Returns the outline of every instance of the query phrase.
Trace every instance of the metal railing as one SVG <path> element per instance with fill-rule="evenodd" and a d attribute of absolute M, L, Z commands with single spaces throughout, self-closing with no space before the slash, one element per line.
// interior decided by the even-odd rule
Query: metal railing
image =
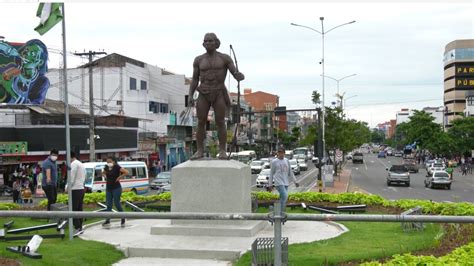
<path fill-rule="evenodd" d="M 281 239 L 282 231 L 282 225 L 287 221 L 332 221 L 336 222 L 347 221 L 382 222 L 399 222 L 403 223 L 412 222 L 418 223 L 422 222 L 431 223 L 474 223 L 474 216 L 467 216 L 413 215 L 384 215 L 376 214 L 372 215 L 360 214 L 286 214 L 280 215 L 280 203 L 276 202 L 274 208 L 274 212 L 268 214 L 246 213 L 200 213 L 184 212 L 176 213 L 170 212 L 166 213 L 162 212 L 151 213 L 137 212 L 84 212 L 62 211 L 0 211 L 0 217 L 18 217 L 41 218 L 116 218 L 139 219 L 169 219 L 192 220 L 255 220 L 268 221 L 274 225 L 274 239 Z M 274 241 L 275 260 L 273 265 L 281 265 L 281 241 Z"/>

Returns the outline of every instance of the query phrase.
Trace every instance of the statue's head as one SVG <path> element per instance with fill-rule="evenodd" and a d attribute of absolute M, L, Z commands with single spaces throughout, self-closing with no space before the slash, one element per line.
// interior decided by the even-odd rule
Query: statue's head
<path fill-rule="evenodd" d="M 207 50 L 211 49 L 215 50 L 219 48 L 220 46 L 220 41 L 217 37 L 215 33 L 206 33 L 204 37 L 203 45 L 206 49 Z"/>

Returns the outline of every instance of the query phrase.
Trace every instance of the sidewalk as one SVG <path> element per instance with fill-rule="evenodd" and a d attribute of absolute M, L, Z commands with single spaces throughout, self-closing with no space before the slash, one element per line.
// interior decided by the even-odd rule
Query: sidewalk
<path fill-rule="evenodd" d="M 323 188 L 323 192 L 327 193 L 336 194 L 348 192 L 351 178 L 351 170 L 349 169 L 344 168 L 339 172 L 338 176 L 334 176 L 334 185 L 331 187 L 327 186 Z M 318 186 L 316 186 L 310 191 L 316 192 L 320 191 L 319 190 Z"/>

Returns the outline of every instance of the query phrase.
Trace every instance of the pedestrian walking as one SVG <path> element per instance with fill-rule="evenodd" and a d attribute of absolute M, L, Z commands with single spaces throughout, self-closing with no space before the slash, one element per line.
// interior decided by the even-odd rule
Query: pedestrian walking
<path fill-rule="evenodd" d="M 20 179 L 17 177 L 15 177 L 15 181 L 13 183 L 12 188 L 13 202 L 16 203 L 20 203 L 20 199 L 21 185 Z"/>
<path fill-rule="evenodd" d="M 85 168 L 82 163 L 78 158 L 75 152 L 70 152 L 71 162 L 70 187 L 66 183 L 66 191 L 71 190 L 72 200 L 72 211 L 83 211 L 84 187 L 85 178 L 86 172 Z M 73 223 L 75 231 L 75 234 L 82 234 L 83 230 L 82 225 L 83 221 L 82 217 L 73 219 Z"/>
<path fill-rule="evenodd" d="M 122 186 L 121 188 L 120 180 L 125 176 L 129 174 L 128 170 L 127 170 L 119 165 L 115 157 L 107 157 L 107 164 L 102 173 L 102 175 L 106 177 L 106 203 L 107 207 L 106 211 L 112 211 L 113 203 L 119 212 L 123 212 L 122 205 L 121 207 L 120 199 L 122 191 Z M 102 226 L 106 226 L 110 225 L 110 219 L 106 219 Z M 121 219 L 121 226 L 124 227 L 125 225 L 125 219 Z"/>
<path fill-rule="evenodd" d="M 461 165 L 462 175 L 465 176 L 467 175 L 467 164 L 465 163 Z"/>
<path fill-rule="evenodd" d="M 47 159 L 43 161 L 42 166 L 42 187 L 45 193 L 48 200 L 47 209 L 49 212 L 51 209 L 51 205 L 56 203 L 57 197 L 57 185 L 58 169 L 56 161 L 58 158 L 58 152 L 56 149 L 52 149 Z"/>
<path fill-rule="evenodd" d="M 449 163 L 447 169 L 446 167 L 446 172 L 449 174 L 450 180 L 453 180 L 453 173 L 454 171 L 451 165 L 451 163 Z"/>
<path fill-rule="evenodd" d="M 288 159 L 285 156 L 285 150 L 283 147 L 279 147 L 277 153 L 277 157 L 271 163 L 271 169 L 270 173 L 268 190 L 272 191 L 274 186 L 279 193 L 279 199 L 281 206 L 282 213 L 285 211 L 287 199 L 288 199 L 288 188 L 290 179 L 294 182 L 296 187 L 299 187 Z"/>

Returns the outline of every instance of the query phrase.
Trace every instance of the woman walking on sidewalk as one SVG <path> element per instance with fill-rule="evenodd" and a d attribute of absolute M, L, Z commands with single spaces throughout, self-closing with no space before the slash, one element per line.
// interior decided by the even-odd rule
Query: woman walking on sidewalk
<path fill-rule="evenodd" d="M 103 170 L 102 175 L 106 177 L 106 203 L 107 207 L 106 211 L 112 211 L 112 205 L 114 204 L 118 212 L 123 212 L 123 210 L 120 201 L 121 196 L 122 192 L 122 188 L 120 182 L 123 177 L 129 174 L 128 170 L 127 170 L 119 165 L 115 157 L 107 157 L 107 164 Z M 106 219 L 102 226 L 106 226 L 110 225 L 110 219 Z M 121 219 L 121 226 L 124 227 L 125 225 L 125 219 Z"/>

